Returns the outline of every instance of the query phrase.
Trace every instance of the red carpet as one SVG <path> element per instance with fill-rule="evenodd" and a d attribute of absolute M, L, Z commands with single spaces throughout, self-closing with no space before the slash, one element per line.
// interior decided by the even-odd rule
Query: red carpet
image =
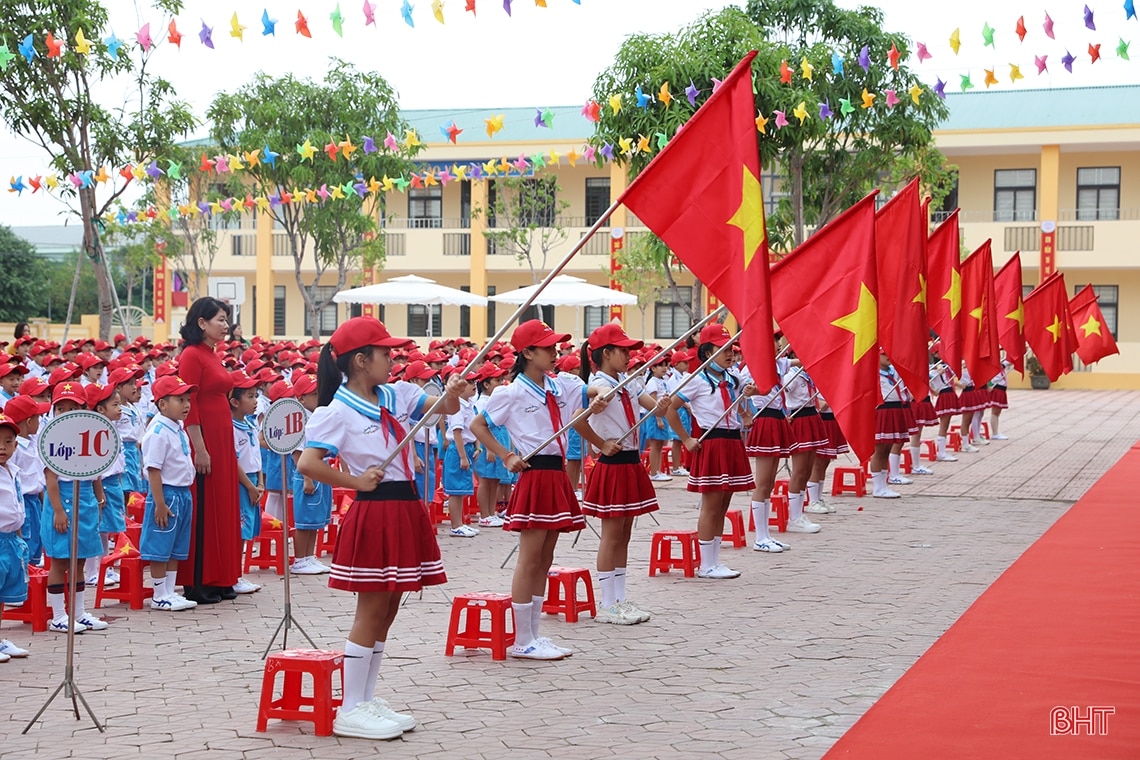
<path fill-rule="evenodd" d="M 1140 444 L 1129 451 L 1093 488 L 1032 545 L 838 742 L 825 757 L 915 760 L 919 758 L 1140 758 L 1140 507 Z M 1111 708 L 1100 712 L 1094 725 L 1089 707 Z M 1051 721 L 1055 707 L 1066 708 Z M 1074 717 L 1085 720 L 1085 724 L 1069 722 Z"/>

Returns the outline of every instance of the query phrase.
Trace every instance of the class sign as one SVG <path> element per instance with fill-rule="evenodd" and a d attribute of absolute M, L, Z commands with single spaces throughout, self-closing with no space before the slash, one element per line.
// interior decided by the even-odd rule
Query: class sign
<path fill-rule="evenodd" d="M 304 441 L 304 427 L 306 411 L 303 405 L 296 399 L 286 398 L 273 403 L 264 415 L 261 431 L 267 448 L 276 453 L 284 455 L 292 452 Z"/>
<path fill-rule="evenodd" d="M 75 480 L 87 480 L 96 478 L 112 466 L 121 448 L 121 442 L 117 431 L 110 420 L 92 411 L 76 410 L 56 417 L 44 427 L 39 436 L 38 443 L 40 455 L 46 467 L 60 477 Z"/>

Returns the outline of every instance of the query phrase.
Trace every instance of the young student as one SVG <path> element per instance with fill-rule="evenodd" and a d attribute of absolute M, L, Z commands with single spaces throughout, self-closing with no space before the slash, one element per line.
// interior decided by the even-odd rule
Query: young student
<path fill-rule="evenodd" d="M 766 553 L 779 553 L 791 549 L 790 545 L 772 537 L 769 530 L 769 522 L 771 511 L 771 497 L 781 459 L 789 456 L 792 442 L 791 429 L 785 414 L 785 403 L 782 384 L 774 386 L 763 395 L 757 394 L 748 401 L 755 412 L 753 422 L 748 432 L 745 445 L 746 456 L 751 459 L 754 484 L 750 504 L 756 535 L 753 550 Z M 782 378 L 799 363 L 780 355 L 782 348 L 782 334 L 776 334 L 775 339 L 777 377 Z M 751 376 L 746 367 L 742 379 L 750 382 Z"/>
<path fill-rule="evenodd" d="M 891 449 L 897 443 L 905 442 L 909 438 L 908 425 L 902 406 L 901 386 L 898 376 L 885 353 L 880 352 L 880 388 L 883 401 L 876 409 L 876 424 L 875 447 L 870 463 L 874 498 L 900 498 L 900 494 L 887 487 L 888 468 Z"/>
<path fill-rule="evenodd" d="M 294 545 L 294 560 L 289 571 L 295 574 L 310 575 L 329 573 L 332 569 L 318 560 L 315 556 L 317 537 L 330 523 L 332 510 L 332 488 L 327 483 L 318 482 L 303 474 L 295 467 L 307 445 L 303 441 L 291 455 L 293 466 L 291 485 L 293 497 L 293 518 L 295 530 Z M 295 382 L 293 386 L 294 395 L 310 415 L 318 408 L 318 384 L 315 376 L 302 374 L 298 371 L 293 374 Z"/>
<path fill-rule="evenodd" d="M 983 389 L 977 389 L 964 362 L 960 375 L 961 391 L 959 398 L 959 405 L 961 412 L 960 434 L 962 443 L 961 451 L 968 453 L 977 453 L 981 450 L 974 444 L 980 443 L 989 443 L 974 434 L 974 419 L 983 413 L 988 404 L 988 393 Z"/>
<path fill-rule="evenodd" d="M 54 614 L 48 630 L 66 634 L 70 625 L 77 634 L 90 630 L 106 630 L 107 622 L 85 612 L 85 589 L 82 562 L 90 557 L 103 556 L 104 548 L 97 529 L 101 510 L 105 502 L 101 481 L 79 480 L 79 503 L 74 502 L 74 482 L 45 469 L 45 490 L 47 494 L 41 520 L 41 537 L 46 555 L 51 561 L 48 578 L 48 600 Z M 68 381 L 56 386 L 53 392 L 53 412 L 56 416 L 86 407 L 86 395 L 78 382 Z M 70 555 L 70 520 L 77 520 L 77 568 L 80 575 L 69 579 Z M 75 615 L 69 618 L 65 597 L 66 585 L 69 581 L 75 585 Z"/>
<path fill-rule="evenodd" d="M 497 513 L 501 502 L 500 493 L 504 483 L 509 485 L 514 479 L 514 474 L 507 470 L 502 460 L 484 446 L 476 455 L 474 467 L 478 481 L 477 494 L 480 510 L 479 527 L 503 527 L 504 521 Z M 478 394 L 473 403 L 475 414 L 480 415 L 491 394 L 504 385 L 507 372 L 488 361 L 480 370 L 476 381 Z M 510 437 L 507 428 L 502 425 L 488 426 L 496 439 L 507 451 L 511 449 Z"/>
<path fill-rule="evenodd" d="M 39 429 L 41 416 L 50 409 L 50 403 L 43 402 L 31 396 L 23 395 L 14 399 L 6 405 L 3 414 L 20 427 L 16 450 L 10 460 L 20 470 L 20 484 L 23 497 L 25 516 L 22 531 L 22 536 L 28 548 L 29 565 L 42 566 L 43 552 L 40 524 L 43 510 L 44 466 L 39 454 L 35 439 Z"/>
<path fill-rule="evenodd" d="M 25 518 L 25 506 L 20 487 L 20 469 L 12 460 L 17 448 L 17 440 L 22 435 L 21 426 L 0 412 L 0 623 L 2 619 L 4 604 L 21 605 L 26 601 L 28 589 L 28 548 L 20 534 Z M 26 658 L 29 652 L 17 646 L 7 639 L 0 639 L 0 664 L 14 658 Z"/>
<path fill-rule="evenodd" d="M 818 533 L 822 526 L 811 521 L 804 513 L 804 505 L 808 496 L 807 487 L 814 464 L 816 450 L 826 445 L 829 440 L 816 406 L 816 387 L 806 371 L 790 368 L 782 379 L 791 435 L 789 454 L 791 462 L 788 499 L 789 513 L 787 532 Z"/>
<path fill-rule="evenodd" d="M 83 353 L 78 357 L 77 362 L 81 368 L 80 383 L 85 387 L 93 383 L 99 383 L 105 370 L 105 362 L 93 353 Z"/>
<path fill-rule="evenodd" d="M 114 387 L 118 393 L 121 407 L 121 414 L 115 425 L 122 442 L 125 467 L 122 477 L 124 491 L 145 494 L 149 491 L 149 484 L 142 471 L 140 441 L 146 429 L 146 414 L 138 405 L 141 400 L 141 389 L 139 385 L 144 372 L 139 368 L 124 368 L 115 369 L 109 376 L 108 385 Z"/>
<path fill-rule="evenodd" d="M 190 486 L 195 480 L 195 468 L 191 457 L 189 439 L 182 425 L 190 410 L 190 394 L 196 389 L 173 374 L 157 379 L 151 388 L 158 411 L 142 439 L 142 464 L 146 469 L 151 488 L 146 500 L 140 543 L 140 558 L 149 563 L 153 594 L 150 608 L 163 611 L 182 611 L 196 607 L 197 603 L 177 593 L 174 586 L 179 562 L 188 558 L 193 507 Z"/>
<path fill-rule="evenodd" d="M 582 486 L 583 463 L 588 453 L 577 430 L 571 428 L 567 433 L 566 467 L 568 476 L 572 485 L 574 486 L 576 498 L 581 501 L 583 493 Z M 556 360 L 555 366 L 558 373 L 567 375 L 576 378 L 581 365 L 579 356 L 571 352 L 562 356 Z"/>
<path fill-rule="evenodd" d="M 935 413 L 938 418 L 938 430 L 936 438 L 936 462 L 955 462 L 959 460 L 947 450 L 949 428 L 953 417 L 961 413 L 959 400 L 954 388 L 955 377 L 951 368 L 938 359 L 937 344 L 930 350 L 934 361 L 930 367 L 929 374 L 931 393 L 936 394 Z"/>
<path fill-rule="evenodd" d="M 1003 354 L 1000 373 L 993 379 L 993 383 L 990 393 L 990 416 L 991 440 L 1008 440 L 1008 436 L 1000 434 L 999 422 L 1003 410 L 1008 408 L 1008 396 L 1007 392 L 1008 376 L 1008 371 L 1013 365 L 1005 359 Z"/>
<path fill-rule="evenodd" d="M 474 459 L 475 440 L 470 429 L 475 415 L 472 399 L 477 388 L 472 382 L 460 397 L 459 410 L 447 417 L 446 428 L 450 443 L 444 455 L 443 480 L 442 487 L 448 498 L 448 507 L 451 525 L 450 537 L 474 538 L 480 531 L 463 523 L 463 498 L 476 494 L 472 474 L 472 463 Z M 474 381 L 472 374 L 464 373 L 466 381 Z"/>
<path fill-rule="evenodd" d="M 564 426 L 583 408 L 583 384 L 579 378 L 564 374 L 551 376 L 557 356 L 556 345 L 571 336 L 557 333 L 540 320 L 529 320 L 516 327 L 510 341 L 517 351 L 511 383 L 492 395 L 471 425 L 476 438 L 513 472 L 521 473 L 508 508 L 506 529 L 519 533 L 519 552 L 511 589 L 517 642 L 507 650 L 509 656 L 523 659 L 560 660 L 573 652 L 538 635 L 548 573 L 560 533 L 580 530 L 586 525 L 571 483 L 565 471 L 566 435 L 560 435 L 528 460 L 522 459 Z M 518 454 L 506 449 L 491 433 L 490 425 L 506 425 Z M 596 399 L 589 407 L 595 413 L 605 408 L 605 403 Z M 596 388 L 586 392 L 595 397 Z"/>
<path fill-rule="evenodd" d="M 667 413 L 670 425 L 693 456 L 686 490 L 702 494 L 698 524 L 701 564 L 697 577 L 709 579 L 727 579 L 739 577 L 740 573 L 721 563 L 719 557 L 725 517 L 733 493 L 753 490 L 754 481 L 748 465 L 741 433 L 744 419 L 738 408 L 717 422 L 722 413 L 731 407 L 737 395 L 754 396 L 757 388 L 751 383 L 744 383 L 729 371 L 734 359 L 730 350 L 716 352 L 730 343 L 733 339 L 723 324 L 711 324 L 701 329 L 698 341 L 698 362 L 702 364 L 716 353 L 716 358 L 674 397 Z M 710 433 L 703 443 L 682 428 L 677 411 L 684 402 L 690 404 L 696 428 Z M 757 528 L 768 523 L 766 514 L 757 523 Z"/>
<path fill-rule="evenodd" d="M 901 400 L 902 411 L 905 422 L 905 430 L 908 440 L 914 443 L 914 448 L 918 449 L 921 429 L 913 410 L 914 399 L 909 389 L 902 380 L 898 379 L 896 383 Z M 911 485 L 914 481 L 901 473 L 902 450 L 907 441 L 896 441 L 891 447 L 888 457 L 888 468 L 887 485 Z M 912 462 L 913 467 L 918 465 L 918 459 L 914 458 Z"/>
<path fill-rule="evenodd" d="M 444 415 L 433 414 L 415 435 L 414 442 L 417 466 L 415 479 L 417 490 L 425 504 L 432 503 L 436 490 L 441 485 L 436 477 L 436 464 L 438 460 L 435 441 L 440 425 L 446 420 Z M 443 386 L 436 380 L 440 371 L 431 367 L 422 360 L 416 360 L 408 363 L 405 368 L 402 380 L 420 387 L 426 393 L 438 396 L 442 393 Z M 440 361 L 438 366 L 443 367 L 445 362 Z"/>
<path fill-rule="evenodd" d="M 646 415 L 641 423 L 643 440 L 649 451 L 649 479 L 653 482 L 671 482 L 671 476 L 664 472 L 662 465 L 662 454 L 665 443 L 671 440 L 671 435 L 664 418 L 658 415 Z M 669 395 L 669 383 L 664 379 L 668 368 L 664 361 L 660 360 L 648 370 L 649 377 L 645 385 L 645 392 L 655 401 Z"/>
<path fill-rule="evenodd" d="M 912 404 L 912 409 L 915 423 L 918 429 L 911 434 L 909 445 L 912 462 L 912 468 L 911 473 L 917 475 L 928 475 L 934 472 L 921 463 L 921 438 L 922 428 L 939 426 L 939 419 L 929 393 L 926 397 Z"/>
<path fill-rule="evenodd" d="M 587 421 L 577 422 L 581 435 L 602 453 L 588 480 L 581 511 L 585 514 L 601 518 L 602 529 L 596 564 L 601 594 L 601 608 L 595 618 L 595 622 L 622 625 L 636 624 L 649 620 L 650 614 L 628 600 L 625 591 L 629 544 L 635 517 L 658 510 L 656 493 L 647 473 L 640 461 L 637 428 L 622 440 L 623 435 L 636 421 L 635 405 L 656 411 L 656 401 L 642 390 L 640 381 L 633 381 L 622 389 L 617 403 L 613 403 Z M 644 342 L 631 339 L 617 322 L 612 322 L 595 329 L 581 348 L 581 378 L 604 394 L 609 392 L 624 380 L 630 352 L 642 348 Z M 663 395 L 660 399 L 662 410 L 670 401 Z M 591 379 L 589 373 L 591 363 L 597 370 Z"/>
<path fill-rule="evenodd" d="M 823 488 L 829 466 L 841 454 L 847 453 L 850 449 L 833 412 L 825 400 L 821 397 L 819 404 L 821 422 L 825 431 L 826 443 L 817 449 L 811 475 L 807 485 L 808 495 L 808 503 L 803 511 L 814 514 L 833 514 L 838 510 L 826 500 L 823 494 Z"/>
<path fill-rule="evenodd" d="M 258 433 L 252 421 L 256 413 L 258 378 L 250 376 L 242 370 L 232 373 L 233 388 L 229 399 L 234 430 L 236 456 L 238 460 L 240 513 L 242 540 L 246 543 L 257 537 L 261 529 L 261 500 L 264 493 L 261 450 L 258 441 Z M 261 586 L 241 577 L 232 589 L 238 594 L 249 594 L 261 590 Z"/>
<path fill-rule="evenodd" d="M 437 401 L 410 383 L 386 384 L 391 370 L 390 350 L 411 346 L 413 341 L 392 337 L 381 322 L 371 317 L 356 317 L 341 324 L 322 349 L 318 366 L 319 406 L 306 425 L 307 446 L 297 465 L 302 474 L 330 486 L 355 489 L 357 494 L 342 523 L 334 553 L 329 587 L 357 593 L 355 618 L 345 646 L 343 701 L 332 726 L 335 735 L 374 739 L 394 739 L 417 725 L 413 716 L 395 712 L 374 693 L 388 632 L 399 610 L 401 594 L 447 581 L 433 527 L 413 484 L 414 468 L 410 453 L 405 447 L 383 471 L 381 465 L 404 437 L 408 421 L 421 416 Z M 458 397 L 467 386 L 460 376 L 452 376 L 449 380 L 441 412 L 453 415 L 459 408 Z M 324 457 L 338 455 L 343 470 L 331 468 Z"/>
<path fill-rule="evenodd" d="M 16 396 L 26 374 L 28 370 L 19 363 L 10 361 L 0 364 L 0 410 L 3 410 L 7 402 Z"/>
<path fill-rule="evenodd" d="M 691 359 L 688 349 L 683 349 L 674 352 L 670 360 L 671 369 L 665 378 L 668 393 L 672 394 L 689 373 L 689 367 Z M 673 477 L 687 477 L 689 473 L 682 463 L 683 446 L 680 439 L 670 429 L 672 464 L 672 468 L 669 474 Z M 687 406 L 683 406 L 677 411 L 685 430 L 691 430 L 691 413 Z"/>
<path fill-rule="evenodd" d="M 85 584 L 94 586 L 98 584 L 101 559 L 114 548 L 110 541 L 112 534 L 126 532 L 125 500 L 122 484 L 122 474 L 125 469 L 124 447 L 120 447 L 112 464 L 102 475 L 101 483 L 105 501 L 100 510 L 98 528 L 104 551 L 98 556 L 86 558 L 85 567 Z M 115 386 L 93 383 L 85 387 L 87 407 L 115 424 L 121 416 L 121 407 Z M 105 584 L 117 585 L 119 578 L 113 567 L 107 569 Z"/>

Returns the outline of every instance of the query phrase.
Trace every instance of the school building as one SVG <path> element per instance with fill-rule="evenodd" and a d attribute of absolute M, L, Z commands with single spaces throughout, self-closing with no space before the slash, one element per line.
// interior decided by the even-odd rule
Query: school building
<path fill-rule="evenodd" d="M 1140 269 L 1140 85 L 1096 88 L 986 91 L 947 95 L 950 117 L 936 132 L 936 144 L 960 171 L 958 184 L 943 210 L 933 210 L 936 223 L 957 205 L 963 245 L 970 250 L 991 238 L 996 268 L 1021 250 L 1026 290 L 1039 281 L 1042 228 L 1055 230 L 1056 261 L 1072 291 L 1090 282 L 1098 290 L 1100 306 L 1122 352 L 1060 380 L 1059 387 L 1140 387 L 1140 307 Z M 542 169 L 537 176 L 557 176 L 560 236 L 548 246 L 544 263 L 537 243 L 532 250 L 537 269 L 554 267 L 627 185 L 622 164 L 611 163 L 600 168 L 570 157 L 582 153 L 592 127 L 576 107 L 555 108 L 552 128 L 535 128 L 533 109 L 490 109 L 458 113 L 447 110 L 408 111 L 404 115 L 427 145 L 417 159 L 436 169 L 541 154 L 560 153 L 557 166 Z M 490 179 L 449 182 L 387 194 L 383 223 L 387 254 L 382 270 L 349 275 L 349 287 L 413 273 L 479 295 L 491 295 L 533 284 L 530 266 L 485 237 L 489 215 L 479 212 L 495 189 Z M 222 231 L 210 287 L 237 304 L 246 333 L 298 338 L 309 334 L 310 327 L 284 233 L 252 215 L 243 215 L 240 225 Z M 394 333 L 414 337 L 467 335 L 478 341 L 490 336 L 516 308 L 507 304 L 472 309 L 418 305 L 384 307 L 382 317 Z M 646 232 L 634 215 L 620 208 L 563 272 L 608 287 L 611 248 Z M 644 309 L 625 307 L 625 325 L 632 335 L 663 343 L 685 331 L 689 321 L 684 310 L 668 290 Z M 609 309 L 560 307 L 541 314 L 554 327 L 580 338 L 609 318 Z M 325 335 L 361 308 L 354 305 L 330 305 L 318 317 Z M 503 113 L 503 128 L 491 140 L 483 131 L 483 118 Z M 453 119 L 465 130 L 456 145 L 446 140 L 439 130 Z M 691 297 L 692 279 L 685 271 L 673 271 L 683 299 Z M 775 176 L 763 177 L 766 202 L 773 203 L 780 188 Z M 326 271 L 320 283 L 323 293 L 335 292 L 336 272 Z M 312 254 L 301 269 L 305 284 L 313 282 Z M 179 324 L 177 310 L 169 322 Z"/>

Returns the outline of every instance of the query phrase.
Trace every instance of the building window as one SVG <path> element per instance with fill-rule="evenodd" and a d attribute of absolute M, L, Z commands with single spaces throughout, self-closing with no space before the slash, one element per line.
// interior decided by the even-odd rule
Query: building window
<path fill-rule="evenodd" d="M 471 337 L 470 321 L 471 315 L 471 310 L 469 306 L 460 306 L 459 336 Z M 471 289 L 469 285 L 463 285 L 459 288 L 464 292 L 470 293 Z"/>
<path fill-rule="evenodd" d="M 952 186 L 938 209 L 932 212 L 932 221 L 937 224 L 946 220 L 959 206 L 959 178 L 955 176 Z"/>
<path fill-rule="evenodd" d="M 773 216 L 776 212 L 779 203 L 781 199 L 789 197 L 788 193 L 783 191 L 784 183 L 782 176 L 773 172 L 762 172 L 761 180 L 762 198 L 764 205 L 764 210 L 767 217 Z"/>
<path fill-rule="evenodd" d="M 527 179 L 519 184 L 518 196 L 516 200 L 519 208 L 519 220 L 522 224 L 540 227 L 553 227 L 555 222 L 557 181 L 555 177 L 544 177 Z"/>
<path fill-rule="evenodd" d="M 670 301 L 668 302 L 656 302 L 655 307 L 655 337 L 675 339 L 684 334 L 692 324 L 681 302 Z M 692 297 L 692 286 L 678 286 L 676 289 L 680 298 L 685 303 L 691 303 Z M 662 294 L 668 296 L 672 293 L 671 289 L 666 289 Z"/>
<path fill-rule="evenodd" d="M 489 300 L 486 308 L 487 318 L 487 337 L 489 338 L 494 336 L 496 332 L 496 308 L 497 302 Z M 496 294 L 496 286 L 492 285 L 487 285 L 487 297 L 492 296 Z"/>
<path fill-rule="evenodd" d="M 330 335 L 338 326 L 338 303 L 330 301 L 337 291 L 336 286 L 316 286 L 314 298 L 316 303 L 330 302 L 319 310 L 318 314 L 319 336 Z M 312 326 L 311 315 L 308 308 L 305 308 L 305 333 L 312 335 Z"/>
<path fill-rule="evenodd" d="M 286 298 L 286 286 L 274 286 L 274 312 L 273 335 L 284 335 L 287 329 L 286 318 L 287 311 Z"/>
<path fill-rule="evenodd" d="M 1094 293 L 1098 298 L 1097 304 L 1105 320 L 1105 325 L 1115 340 L 1117 336 L 1119 287 L 1114 285 L 1092 285 Z M 1077 284 L 1074 288 L 1074 295 L 1086 286 Z M 1073 325 L 1079 329 L 1080 325 Z"/>
<path fill-rule="evenodd" d="M 584 308 L 584 328 L 583 337 L 589 336 L 592 331 L 602 326 L 606 322 L 609 309 L 608 307 L 598 307 L 588 306 Z"/>
<path fill-rule="evenodd" d="M 465 180 L 460 183 L 460 227 L 465 228 L 470 228 L 472 210 L 471 205 L 471 181 Z"/>
<path fill-rule="evenodd" d="M 1077 220 L 1115 220 L 1119 218 L 1120 183 L 1121 167 L 1102 167 L 1098 168 L 1077 168 Z"/>
<path fill-rule="evenodd" d="M 409 227 L 418 228 L 442 228 L 442 188 L 437 185 L 420 188 L 408 188 L 408 209 Z"/>
<path fill-rule="evenodd" d="M 535 319 L 541 320 L 554 329 L 554 323 L 555 307 L 548 305 L 532 305 L 526 309 L 519 319 L 519 323 Z M 528 287 L 529 285 L 519 286 L 521 287 Z"/>
<path fill-rule="evenodd" d="M 1016 170 L 995 170 L 994 193 L 994 220 L 1001 222 L 1015 221 L 1020 222 L 1036 221 L 1036 169 L 1018 169 Z"/>
<path fill-rule="evenodd" d="M 431 305 L 431 328 L 429 332 L 428 317 L 428 306 L 421 304 L 415 304 L 407 306 L 407 313 L 408 337 L 442 336 L 442 306 L 438 304 Z"/>
<path fill-rule="evenodd" d="M 585 183 L 585 226 L 592 226 L 608 209 L 611 203 L 610 180 L 607 176 L 602 178 L 586 178 Z"/>

